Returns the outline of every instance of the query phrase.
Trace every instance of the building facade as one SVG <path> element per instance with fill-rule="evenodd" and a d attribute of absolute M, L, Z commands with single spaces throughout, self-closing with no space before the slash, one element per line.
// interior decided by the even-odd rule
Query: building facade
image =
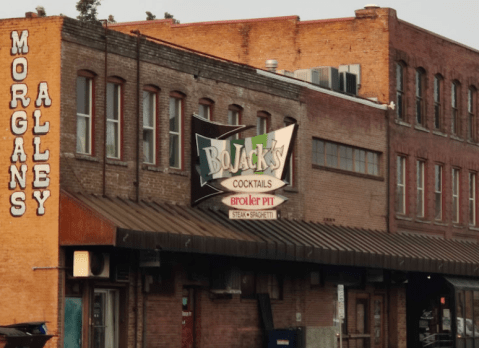
<path fill-rule="evenodd" d="M 396 214 L 391 199 L 396 188 L 395 162 L 405 166 L 399 159 L 393 127 L 413 131 L 388 105 L 322 88 L 316 85 L 146 37 L 140 32 L 127 34 L 64 17 L 0 20 L 1 42 L 10 42 L 10 49 L 0 51 L 4 99 L 2 148 L 8 181 L 1 191 L 2 221 L 0 277 L 1 324 L 44 320 L 55 337 L 47 345 L 69 348 L 206 347 L 261 347 L 267 339 L 267 329 L 301 328 L 308 346 L 335 346 L 340 325 L 337 313 L 337 285 L 345 285 L 346 317 L 341 327 L 343 344 L 349 347 L 406 347 L 406 327 L 420 318 L 406 321 L 408 295 L 422 306 L 433 290 L 414 292 L 404 282 L 421 282 L 424 274 L 437 273 L 455 276 L 440 286 L 459 283 L 457 276 L 476 276 L 477 268 L 476 245 L 470 241 L 393 231 L 398 223 L 421 224 L 405 214 Z M 288 184 L 275 192 L 287 198 L 276 221 L 231 221 L 218 197 L 191 207 L 193 114 L 220 124 L 255 126 L 238 135 L 242 138 L 277 130 L 291 123 L 298 126 L 293 150 L 284 179 Z M 434 294 L 453 313 L 448 318 L 471 318 L 456 314 L 449 292 Z M 476 294 L 462 287 L 466 299 Z M 408 151 L 399 152 L 412 161 Z M 410 184 L 405 185 L 404 192 L 411 192 Z M 77 267 L 86 259 L 86 269 Z"/>

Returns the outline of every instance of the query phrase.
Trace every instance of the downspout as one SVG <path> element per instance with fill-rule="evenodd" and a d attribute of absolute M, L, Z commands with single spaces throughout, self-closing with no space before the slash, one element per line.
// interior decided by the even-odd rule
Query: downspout
<path fill-rule="evenodd" d="M 136 202 L 138 203 L 140 200 L 140 141 L 140 120 L 141 122 L 140 115 L 140 99 L 141 101 L 140 94 L 140 34 L 141 36 L 139 29 L 135 32 L 137 35 L 137 111 L 137 128 L 136 143 L 137 147 L 136 170 Z"/>
<path fill-rule="evenodd" d="M 102 183 L 103 191 L 102 193 L 105 198 L 106 194 L 106 163 L 107 155 L 106 157 L 107 147 L 107 74 L 108 62 L 107 57 L 108 43 L 107 39 L 108 21 L 103 19 L 102 22 L 104 21 L 105 27 L 105 44 L 104 57 L 105 55 L 104 64 L 104 130 L 103 153 L 103 172 Z"/>
<path fill-rule="evenodd" d="M 386 135 L 387 139 L 387 165 L 386 172 L 387 190 L 386 194 L 387 200 L 387 210 L 386 214 L 387 232 L 391 234 L 390 221 L 390 203 L 391 199 L 390 195 L 391 179 L 390 173 L 391 163 L 391 154 L 390 156 L 391 147 L 390 142 L 391 144 L 390 137 L 390 119 L 389 114 L 390 112 L 387 108 L 386 113 L 386 119 L 387 125 L 386 129 L 387 133 Z"/>

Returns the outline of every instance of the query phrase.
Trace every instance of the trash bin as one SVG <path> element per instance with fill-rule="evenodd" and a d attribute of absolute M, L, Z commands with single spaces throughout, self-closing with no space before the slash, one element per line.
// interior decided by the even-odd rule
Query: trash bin
<path fill-rule="evenodd" d="M 17 347 L 28 348 L 43 348 L 46 342 L 53 336 L 51 335 L 47 335 L 47 330 L 45 322 L 29 322 L 27 323 L 21 323 L 4 326 L 0 326 L 0 348 L 13 348 Z"/>

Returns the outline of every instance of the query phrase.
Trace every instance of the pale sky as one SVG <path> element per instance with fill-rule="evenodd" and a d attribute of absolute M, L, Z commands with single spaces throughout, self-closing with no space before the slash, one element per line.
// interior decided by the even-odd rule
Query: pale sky
<path fill-rule="evenodd" d="M 273 1 L 251 0 L 194 0 L 102 0 L 98 10 L 100 19 L 107 18 L 111 13 L 118 22 L 145 20 L 145 11 L 150 11 L 160 19 L 164 17 L 164 13 L 168 12 L 183 23 L 237 19 L 243 19 L 298 15 L 303 20 L 349 17 L 354 16 L 354 11 L 371 3 L 384 7 L 390 7 L 396 9 L 399 18 L 479 50 L 479 1 L 475 0 L 409 0 L 405 1 L 393 0 L 338 0 L 334 2 L 317 0 L 279 0 Z M 19 0 L 15 1 L 1 0 L 3 4 L 0 13 L 0 18 L 24 17 L 24 13 L 28 11 L 34 11 L 38 5 L 44 6 L 48 16 L 62 14 L 75 18 L 78 14 L 75 8 L 77 0 Z"/>

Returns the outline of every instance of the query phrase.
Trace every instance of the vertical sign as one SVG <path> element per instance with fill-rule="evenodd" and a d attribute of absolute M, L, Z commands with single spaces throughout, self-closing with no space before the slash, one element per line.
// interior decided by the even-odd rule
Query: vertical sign
<path fill-rule="evenodd" d="M 344 298 L 344 285 L 342 284 L 338 284 L 338 310 L 339 328 L 339 332 L 340 344 L 339 348 L 342 348 L 342 321 L 345 317 Z"/>

